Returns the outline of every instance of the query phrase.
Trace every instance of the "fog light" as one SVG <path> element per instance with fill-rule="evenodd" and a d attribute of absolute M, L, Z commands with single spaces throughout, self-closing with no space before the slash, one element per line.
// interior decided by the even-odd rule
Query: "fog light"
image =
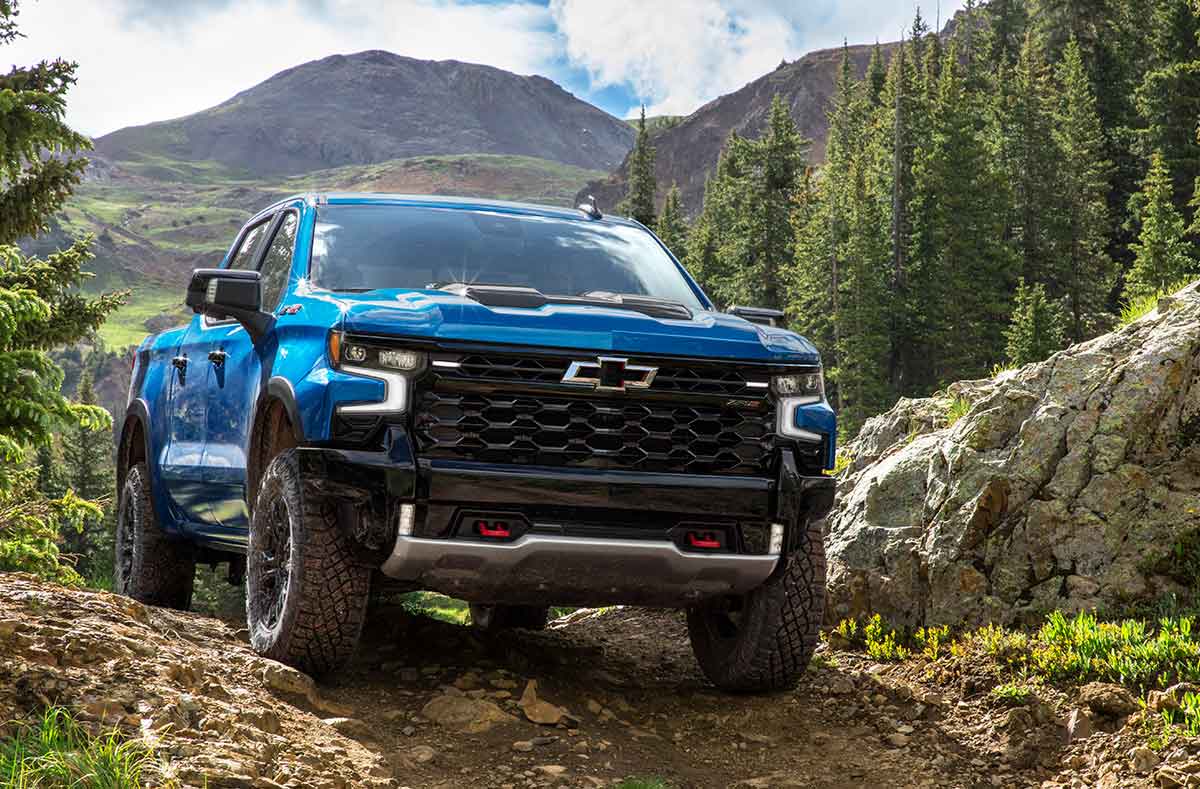
<path fill-rule="evenodd" d="M 768 553 L 770 555 L 779 555 L 782 553 L 784 533 L 784 525 L 777 523 L 771 525 L 770 538 Z"/>
<path fill-rule="evenodd" d="M 402 504 L 400 508 L 398 532 L 398 536 L 412 536 L 414 530 L 415 518 L 415 505 L 411 504 Z"/>
<path fill-rule="evenodd" d="M 421 366 L 422 355 L 417 352 L 406 350 L 379 350 L 378 357 L 380 366 L 397 370 L 410 371 L 417 370 Z"/>

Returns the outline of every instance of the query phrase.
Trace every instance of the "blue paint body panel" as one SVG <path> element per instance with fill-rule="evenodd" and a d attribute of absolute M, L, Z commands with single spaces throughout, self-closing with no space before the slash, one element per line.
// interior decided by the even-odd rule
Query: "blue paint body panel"
<path fill-rule="evenodd" d="M 198 315 L 187 325 L 146 338 L 137 354 L 145 368 L 129 401 L 144 413 L 154 503 L 161 523 L 167 531 L 222 550 L 243 550 L 247 540 L 246 481 L 252 417 L 272 378 L 284 379 L 294 394 L 297 429 L 306 444 L 329 442 L 335 408 L 342 403 L 381 401 L 385 396 L 385 383 L 332 369 L 326 354 L 330 331 L 379 335 L 427 342 L 458 342 L 629 355 L 665 356 L 792 365 L 820 365 L 819 351 L 806 339 L 788 330 L 763 326 L 712 309 L 712 303 L 678 261 L 671 257 L 703 307 L 689 319 L 665 319 L 609 307 L 550 304 L 535 309 L 493 307 L 440 290 L 378 290 L 361 293 L 334 292 L 315 287 L 308 278 L 314 226 L 320 205 L 393 205 L 537 215 L 577 221 L 642 226 L 621 218 L 588 219 L 582 212 L 498 201 L 390 195 L 334 195 L 289 197 L 257 214 L 245 227 L 294 209 L 300 216 L 287 287 L 275 313 L 275 326 L 256 344 L 236 322 L 209 324 Z M 798 427 L 826 436 L 827 467 L 833 467 L 837 418 L 826 403 L 798 407 L 794 415 Z M 238 244 L 236 239 L 220 266 L 228 267 Z M 212 351 L 225 354 L 221 367 L 208 359 Z M 173 360 L 187 358 L 183 376 Z"/>

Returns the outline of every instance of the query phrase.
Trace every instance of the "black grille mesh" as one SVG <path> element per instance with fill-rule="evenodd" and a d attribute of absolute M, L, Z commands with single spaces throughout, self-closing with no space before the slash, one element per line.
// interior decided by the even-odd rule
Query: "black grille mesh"
<path fill-rule="evenodd" d="M 765 400 L 758 409 L 725 405 L 682 405 L 519 394 L 466 394 L 425 391 L 419 396 L 414 425 L 418 445 L 424 457 L 469 460 L 493 463 L 636 470 L 651 472 L 750 475 L 768 475 L 774 430 L 774 410 Z"/>

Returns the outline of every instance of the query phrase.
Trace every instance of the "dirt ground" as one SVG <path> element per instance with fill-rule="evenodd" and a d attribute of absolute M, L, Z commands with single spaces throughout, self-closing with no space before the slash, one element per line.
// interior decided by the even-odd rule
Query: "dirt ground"
<path fill-rule="evenodd" d="M 1067 745 L 1064 724 L 1072 700 L 1060 692 L 1015 709 L 997 708 L 986 692 L 987 679 L 942 675 L 932 666 L 876 663 L 863 655 L 822 646 L 812 668 L 794 691 L 768 696 L 730 696 L 709 687 L 692 658 L 681 613 L 638 609 L 578 612 L 540 632 L 512 631 L 495 635 L 408 614 L 399 607 L 374 609 L 360 652 L 348 670 L 316 686 L 304 675 L 253 655 L 239 629 L 211 618 L 152 609 L 110 594 L 63 590 L 18 574 L 0 574 L 0 719 L 27 717 L 51 702 L 62 704 L 98 727 L 116 726 L 155 745 L 160 775 L 190 786 L 227 787 L 604 787 L 632 778 L 658 778 L 674 788 L 779 787 L 1182 786 L 1200 783 L 1196 743 L 1182 742 L 1148 760 L 1133 722 L 1097 722 L 1096 734 Z"/>

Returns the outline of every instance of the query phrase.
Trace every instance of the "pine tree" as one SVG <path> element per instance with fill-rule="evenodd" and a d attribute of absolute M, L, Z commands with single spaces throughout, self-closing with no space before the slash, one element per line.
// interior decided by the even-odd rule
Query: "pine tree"
<path fill-rule="evenodd" d="M 68 432 L 67 439 L 63 444 L 62 450 L 70 484 L 75 493 L 85 499 L 99 499 L 110 491 L 112 480 L 109 471 L 111 453 L 109 436 L 106 431 L 91 430 L 86 426 L 76 424 Z M 93 378 L 91 370 L 85 366 L 78 388 L 75 402 L 81 406 L 96 407 L 97 402 L 93 388 Z"/>
<path fill-rule="evenodd" d="M 1127 300 L 1142 296 L 1152 295 L 1198 273 L 1197 263 L 1185 238 L 1185 222 L 1173 203 L 1173 184 L 1165 158 L 1161 153 L 1155 152 L 1152 157 L 1150 167 L 1133 210 L 1140 227 L 1138 239 L 1132 246 L 1134 261 L 1126 279 L 1124 294 Z"/>
<path fill-rule="evenodd" d="M 684 217 L 680 200 L 680 191 L 677 185 L 673 183 L 667 195 L 657 223 L 657 234 L 666 246 L 679 258 L 683 258 L 687 248 L 688 227 Z"/>
<path fill-rule="evenodd" d="M 1027 0 L 990 0 L 983 8 L 985 22 L 981 35 L 981 58 L 996 72 L 1003 68 L 1011 71 L 1016 65 L 1029 31 L 1029 14 Z"/>
<path fill-rule="evenodd" d="M 1014 305 L 1009 326 L 1005 333 L 1007 344 L 1007 357 L 1010 364 L 1019 366 L 1043 360 L 1064 347 L 1066 317 L 1065 312 L 1060 305 L 1050 301 L 1042 284 L 1036 283 L 1027 285 L 1025 279 L 1020 278 L 1014 298 Z"/>
<path fill-rule="evenodd" d="M 646 123 L 645 107 L 643 104 L 638 124 L 638 129 L 634 146 L 629 158 L 629 178 L 628 191 L 623 209 L 631 217 L 647 227 L 655 227 L 657 182 L 655 171 L 655 148 L 651 142 Z"/>
<path fill-rule="evenodd" d="M 1200 147 L 1194 134 L 1200 111 L 1200 19 L 1188 0 L 1153 0 L 1149 5 L 1150 54 L 1151 68 L 1146 71 L 1136 92 L 1136 106 L 1146 126 L 1141 131 L 1141 149 L 1146 152 L 1157 151 L 1162 153 L 1174 179 L 1176 205 L 1183 205 L 1200 175 Z"/>
<path fill-rule="evenodd" d="M 1054 117 L 1053 143 L 1058 155 L 1058 208 L 1046 207 L 1056 220 L 1055 266 L 1051 268 L 1055 292 L 1065 296 L 1070 311 L 1069 336 L 1075 343 L 1086 339 L 1087 316 L 1103 310 L 1113 283 L 1113 266 L 1107 251 L 1109 216 L 1107 199 L 1112 165 L 1104 158 L 1105 142 L 1093 92 L 1086 76 L 1079 47 L 1072 41 L 1068 45 L 1057 71 L 1059 98 Z"/>
<path fill-rule="evenodd" d="M 0 569 L 24 569 L 75 581 L 79 577 L 58 562 L 56 526 L 63 521 L 74 523 L 95 510 L 72 496 L 50 501 L 38 492 L 36 468 L 22 466 L 27 447 L 47 444 L 57 427 L 82 424 L 101 429 L 108 425 L 108 414 L 98 407 L 72 405 L 60 393 L 62 373 L 44 351 L 51 347 L 72 343 L 94 330 L 123 299 L 112 295 L 92 299 L 78 293 L 85 276 L 80 270 L 90 256 L 86 239 L 43 260 L 24 256 L 14 244 L 17 240 L 43 231 L 50 216 L 60 209 L 87 163 L 76 155 L 89 146 L 86 139 L 69 129 L 63 121 L 66 93 L 75 80 L 75 65 L 58 59 L 0 74 L 0 357 L 0 508 L 6 522 L 0 526 Z M 17 36 L 15 0 L 0 1 L 0 50 Z"/>
<path fill-rule="evenodd" d="M 1049 282 L 1057 263 L 1058 250 L 1054 248 L 1054 224 L 1062 200 L 1068 199 L 1059 182 L 1060 159 L 1056 145 L 1050 144 L 1053 124 L 1053 92 L 1048 69 L 1032 36 L 1026 36 L 1011 75 L 1004 70 L 996 88 L 999 164 L 1006 176 L 1013 198 L 1010 234 L 1020 258 L 1022 275 L 1031 282 Z"/>
<path fill-rule="evenodd" d="M 1001 356 L 1003 345 L 1002 327 L 1009 312 L 1008 302 L 1015 260 L 1003 234 L 1007 196 L 982 133 L 982 104 L 964 91 L 964 77 L 954 43 L 948 49 L 940 71 L 929 144 L 919 153 L 913 168 L 916 176 L 912 287 L 921 304 L 920 352 L 928 365 L 922 374 L 925 382 L 941 384 L 984 373 Z"/>
<path fill-rule="evenodd" d="M 714 175 L 707 184 L 704 211 L 692 235 L 687 264 L 718 303 L 726 306 L 737 303 L 776 308 L 783 306 L 784 277 L 795 253 L 795 237 L 790 220 L 795 198 L 803 178 L 808 142 L 799 134 L 785 104 L 777 95 L 772 102 L 766 130 L 757 141 L 731 134 Z"/>

